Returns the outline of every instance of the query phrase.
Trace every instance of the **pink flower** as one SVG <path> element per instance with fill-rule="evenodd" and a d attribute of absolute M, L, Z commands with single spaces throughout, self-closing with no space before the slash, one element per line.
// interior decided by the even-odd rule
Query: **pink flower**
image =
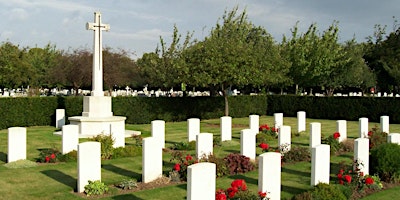
<path fill-rule="evenodd" d="M 339 132 L 335 132 L 333 135 L 334 140 L 335 139 L 338 139 L 340 137 L 340 133 Z"/>
<path fill-rule="evenodd" d="M 365 184 L 368 185 L 370 185 L 374 183 L 374 181 L 371 177 L 367 177 L 365 180 Z"/>
<path fill-rule="evenodd" d="M 176 171 L 180 171 L 180 164 L 178 163 L 174 165 L 174 170 Z"/>

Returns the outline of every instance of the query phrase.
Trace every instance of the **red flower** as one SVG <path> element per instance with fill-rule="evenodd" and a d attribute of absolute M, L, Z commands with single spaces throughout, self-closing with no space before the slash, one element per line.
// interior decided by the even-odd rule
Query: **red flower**
<path fill-rule="evenodd" d="M 220 189 L 216 191 L 216 195 L 215 199 L 218 200 L 227 200 L 227 197 L 225 193 L 222 189 Z"/>
<path fill-rule="evenodd" d="M 189 153 L 186 157 L 186 161 L 192 160 L 193 159 L 191 155 Z"/>
<path fill-rule="evenodd" d="M 258 194 L 260 198 L 265 198 L 267 196 L 266 192 L 259 191 Z"/>
<path fill-rule="evenodd" d="M 337 176 L 340 181 L 343 177 L 344 176 L 340 173 L 338 174 L 337 175 Z"/>
<path fill-rule="evenodd" d="M 266 123 L 265 125 L 261 125 L 259 128 L 259 131 L 269 130 L 270 129 L 268 125 Z"/>
<path fill-rule="evenodd" d="M 370 130 L 368 133 L 368 136 L 372 136 L 373 134 L 372 130 L 371 132 Z"/>
<path fill-rule="evenodd" d="M 54 153 L 52 153 L 50 157 L 51 159 L 55 159 L 56 157 Z"/>
<path fill-rule="evenodd" d="M 247 190 L 247 186 L 244 180 L 242 179 L 237 179 L 235 180 L 231 183 L 231 187 L 234 188 L 241 189 L 243 191 Z"/>
<path fill-rule="evenodd" d="M 278 132 L 278 128 L 272 127 L 272 132 L 276 132 L 274 133 Z"/>
<path fill-rule="evenodd" d="M 342 179 L 340 179 L 339 182 L 339 184 L 343 185 L 344 183 Z"/>
<path fill-rule="evenodd" d="M 374 181 L 371 177 L 367 177 L 365 180 L 365 184 L 368 185 L 370 185 L 374 183 Z"/>
<path fill-rule="evenodd" d="M 365 175 L 363 174 L 365 173 L 361 172 L 358 174 L 363 177 Z"/>
<path fill-rule="evenodd" d="M 45 162 L 49 162 L 50 161 L 50 157 L 46 156 L 45 158 Z"/>
<path fill-rule="evenodd" d="M 347 183 L 351 183 L 351 181 L 352 177 L 349 175 L 344 175 L 343 177 L 346 181 Z"/>
<path fill-rule="evenodd" d="M 340 174 L 343 174 L 344 172 L 343 168 L 342 170 L 341 168 L 339 171 Z"/>
<path fill-rule="evenodd" d="M 174 170 L 176 171 L 180 171 L 180 164 L 178 163 L 174 165 Z"/>
<path fill-rule="evenodd" d="M 340 133 L 339 132 L 335 132 L 333 135 L 334 139 L 338 139 L 340 137 Z"/>
<path fill-rule="evenodd" d="M 264 150 L 267 150 L 269 147 L 269 145 L 265 143 L 260 143 L 259 146 L 261 148 Z"/>
<path fill-rule="evenodd" d="M 227 189 L 228 196 L 229 198 L 233 198 L 238 190 L 238 188 L 236 187 L 232 187 Z"/>

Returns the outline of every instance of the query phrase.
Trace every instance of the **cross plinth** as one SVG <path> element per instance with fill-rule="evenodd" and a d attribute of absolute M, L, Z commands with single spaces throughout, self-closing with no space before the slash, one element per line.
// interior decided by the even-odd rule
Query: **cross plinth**
<path fill-rule="evenodd" d="M 103 71 L 102 50 L 102 31 L 107 31 L 111 28 L 109 24 L 102 24 L 101 19 L 101 13 L 99 12 L 95 12 L 94 15 L 94 23 L 89 23 L 89 21 L 86 25 L 86 29 L 89 30 L 93 30 L 94 32 L 93 52 L 92 83 L 92 87 L 91 96 L 104 96 L 103 87 Z"/>

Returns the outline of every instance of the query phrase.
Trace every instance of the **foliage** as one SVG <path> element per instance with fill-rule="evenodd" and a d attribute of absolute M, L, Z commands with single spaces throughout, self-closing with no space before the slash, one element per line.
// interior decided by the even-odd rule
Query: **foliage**
<path fill-rule="evenodd" d="M 49 148 L 47 149 L 41 149 L 39 154 L 39 158 L 37 160 L 38 162 L 43 163 L 56 163 L 61 155 L 60 151 L 54 148 Z"/>
<path fill-rule="evenodd" d="M 63 154 L 58 156 L 58 160 L 61 162 L 72 162 L 77 161 L 77 152 L 78 151 L 74 150 L 67 153 L 68 154 Z"/>
<path fill-rule="evenodd" d="M 193 164 L 198 163 L 198 160 L 194 159 L 190 154 L 184 154 L 184 151 L 173 151 L 172 150 L 170 162 L 175 162 L 175 164 L 172 170 L 174 172 L 169 174 L 171 175 L 173 179 L 176 179 L 176 177 L 179 173 L 180 180 L 185 181 L 187 180 L 187 167 Z M 178 173 L 178 174 L 176 173 L 177 171 Z"/>
<path fill-rule="evenodd" d="M 132 137 L 134 141 L 134 145 L 138 147 L 141 147 L 142 145 L 142 141 L 143 139 L 141 135 L 136 135 L 132 136 Z"/>
<path fill-rule="evenodd" d="M 371 174 L 378 174 L 384 182 L 398 181 L 400 177 L 400 146 L 396 144 L 386 143 L 388 144 L 383 144 L 371 149 L 370 154 L 370 166 Z"/>
<path fill-rule="evenodd" d="M 256 194 L 248 190 L 245 180 L 241 179 L 237 179 L 233 181 L 232 181 L 231 185 L 232 186 L 225 190 L 219 188 L 216 192 L 216 200 L 227 200 L 225 199 L 234 200 L 268 200 L 267 193 L 262 192 L 258 192 L 258 194 Z"/>
<path fill-rule="evenodd" d="M 142 151 L 142 148 L 134 145 L 126 145 L 125 147 L 121 147 L 115 148 L 113 149 L 112 158 L 113 159 L 127 157 L 132 157 L 141 155 Z"/>
<path fill-rule="evenodd" d="M 116 184 L 115 185 L 115 186 L 124 190 L 129 190 L 137 187 L 137 180 L 135 179 L 125 179 L 120 182 Z"/>
<path fill-rule="evenodd" d="M 337 186 L 332 184 L 318 183 L 311 192 L 312 199 L 329 200 L 346 200 L 347 198 Z"/>
<path fill-rule="evenodd" d="M 195 150 L 196 146 L 196 141 L 192 141 L 188 142 L 182 142 L 174 143 L 172 149 L 175 150 Z"/>
<path fill-rule="evenodd" d="M 330 150 L 331 154 L 335 154 L 336 153 L 340 150 L 341 146 L 341 144 L 338 139 L 339 139 L 340 135 L 340 133 L 338 132 L 333 133 L 335 134 L 330 135 L 322 140 L 323 143 L 326 144 L 330 145 Z"/>
<path fill-rule="evenodd" d="M 255 167 L 254 163 L 250 161 L 250 158 L 246 157 L 246 156 L 235 153 L 230 153 L 232 154 L 228 154 L 224 159 L 226 162 L 229 169 L 229 174 L 231 175 L 245 173 L 251 171 L 255 169 Z"/>
<path fill-rule="evenodd" d="M 202 158 L 201 161 L 202 162 L 208 162 L 215 163 L 216 165 L 216 176 L 219 177 L 221 177 L 230 174 L 230 172 L 226 162 L 224 159 L 225 158 L 220 158 L 215 155 L 210 155 L 206 158 Z"/>
<path fill-rule="evenodd" d="M 277 135 L 279 131 L 279 129 L 274 127 L 270 127 L 266 124 L 262 125 L 259 128 L 259 132 L 262 133 L 270 135 L 274 137 L 277 137 Z"/>
<path fill-rule="evenodd" d="M 291 145 L 291 150 L 283 154 L 282 161 L 285 163 L 301 162 L 306 161 L 308 162 L 311 161 L 311 155 L 310 151 L 308 147 L 304 147 Z"/>
<path fill-rule="evenodd" d="M 88 183 L 88 185 L 85 185 L 84 190 L 87 196 L 94 195 L 101 195 L 108 192 L 109 189 L 107 185 L 106 185 L 102 182 L 99 180 L 93 181 L 89 180 Z"/>
<path fill-rule="evenodd" d="M 35 162 L 28 160 L 18 160 L 16 161 L 7 163 L 3 165 L 4 167 L 14 169 L 22 168 L 26 168 L 35 167 L 39 165 Z"/>
<path fill-rule="evenodd" d="M 264 143 L 268 143 L 268 142 L 273 140 L 276 139 L 277 136 L 276 135 L 274 136 L 269 134 L 259 133 L 261 134 L 257 134 L 256 137 L 256 143 L 259 144 Z"/>
<path fill-rule="evenodd" d="M 388 143 L 387 142 L 387 134 L 389 133 L 382 132 L 376 125 L 375 127 L 371 129 L 368 133 L 368 135 L 370 143 L 370 149 L 373 148 L 379 147 L 380 145 Z"/>
<path fill-rule="evenodd" d="M 113 134 L 102 134 L 104 133 L 100 134 L 91 138 L 89 138 L 89 140 L 99 142 L 101 143 L 101 158 L 104 159 L 111 159 L 114 151 L 113 145 L 115 141 L 112 135 Z"/>

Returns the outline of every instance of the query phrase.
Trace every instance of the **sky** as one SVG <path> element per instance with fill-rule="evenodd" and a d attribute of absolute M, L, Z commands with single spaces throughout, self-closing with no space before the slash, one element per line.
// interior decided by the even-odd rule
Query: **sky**
<path fill-rule="evenodd" d="M 231 11 L 236 5 L 240 11 L 246 10 L 250 22 L 257 26 L 264 27 L 279 44 L 284 34 L 290 38 L 291 30 L 298 22 L 299 31 L 304 33 L 312 23 L 317 24 L 318 29 L 321 33 L 325 30 L 335 21 L 339 21 L 339 39 L 343 42 L 354 37 L 359 42 L 366 41 L 366 37 L 373 35 L 375 24 L 387 25 L 387 32 L 393 32 L 394 17 L 399 18 L 400 0 L 105 0 L 101 1 L 89 0 L 0 0 L 0 42 L 10 42 L 21 47 L 45 47 L 48 43 L 55 45 L 57 49 L 67 50 L 83 48 L 92 48 L 93 42 L 93 31 L 86 30 L 86 22 L 93 22 L 94 11 L 100 11 L 102 15 L 102 22 L 110 25 L 111 29 L 103 34 L 103 46 L 115 49 L 122 49 L 134 53 L 133 58 L 140 58 L 144 53 L 153 52 L 160 43 L 160 36 L 168 43 L 172 37 L 173 27 L 177 26 L 179 33 L 185 36 L 187 32 L 193 32 L 193 37 L 200 40 L 209 35 L 210 31 L 219 22 L 225 11 Z"/>

